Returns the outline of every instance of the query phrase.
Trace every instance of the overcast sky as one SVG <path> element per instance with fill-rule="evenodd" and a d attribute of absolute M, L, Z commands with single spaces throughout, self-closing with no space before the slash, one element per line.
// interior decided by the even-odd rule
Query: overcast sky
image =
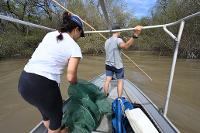
<path fill-rule="evenodd" d="M 128 10 L 132 11 L 133 13 L 134 11 L 134 16 L 138 18 L 144 17 L 145 16 L 149 16 L 151 12 L 150 11 L 151 8 L 155 5 L 156 1 L 157 0 L 126 0 L 127 4 L 128 3 L 127 7 L 128 5 Z"/>

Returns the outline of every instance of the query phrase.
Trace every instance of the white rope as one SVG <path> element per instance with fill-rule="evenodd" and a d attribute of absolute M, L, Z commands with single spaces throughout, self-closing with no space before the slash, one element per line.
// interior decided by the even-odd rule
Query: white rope
<path fill-rule="evenodd" d="M 58 2 L 56 0 L 52 0 L 52 1 L 61 7 L 61 8 L 74 15 L 77 15 L 73 13 L 66 8 Z M 88 23 L 81 18 L 80 18 L 82 22 L 93 30 L 96 31 L 94 27 L 93 27 Z M 100 33 L 98 33 L 99 35 L 105 39 L 107 39 Z"/>
<path fill-rule="evenodd" d="M 121 53 L 129 60 L 141 71 L 152 81 L 152 78 L 139 67 L 134 61 L 123 52 Z M 73 14 L 75 14 L 71 12 L 66 8 L 55 0 L 51 0 L 54 2 L 65 10 Z M 96 31 L 96 29 L 86 22 L 81 19 L 84 23 L 92 29 Z M 97 34 L 100 34 L 106 41 L 107 38 L 105 36 L 100 33 Z M 102 5 L 103 6 L 104 6 L 103 10 L 105 8 L 105 4 L 103 0 Z M 106 11 L 105 13 L 107 13 Z"/>
<path fill-rule="evenodd" d="M 111 26 L 111 21 L 109 19 L 107 11 L 105 5 L 105 1 L 103 0 L 98 1 L 100 2 L 101 7 L 103 11 L 104 17 L 105 15 L 106 20 L 109 25 L 109 29 L 111 30 L 112 29 Z M 121 53 L 132 63 L 143 73 L 152 81 L 152 78 L 142 69 L 138 66 L 134 60 L 133 60 L 122 51 Z"/>
<path fill-rule="evenodd" d="M 0 19 L 1 19 L 13 22 L 19 23 L 21 24 L 30 26 L 38 28 L 47 30 L 54 31 L 55 29 L 50 28 L 40 25 L 38 25 L 28 22 L 13 18 L 2 15 L 0 15 Z M 197 12 L 197 13 L 190 15 L 175 22 L 170 23 L 162 25 L 146 26 L 145 25 L 142 29 L 160 28 L 162 27 L 163 29 L 163 27 L 175 25 L 181 22 L 182 21 L 187 20 L 195 16 L 200 15 L 200 12 Z M 85 31 L 85 33 L 100 33 L 111 32 L 111 30 L 105 30 L 101 31 Z M 127 29 L 122 29 L 116 30 L 112 30 L 112 32 L 121 31 L 128 31 L 136 29 L 134 28 L 129 28 Z M 135 66 L 140 69 L 148 78 L 152 81 L 151 77 L 146 74 L 143 70 L 138 67 L 138 65 Z M 66 10 L 68 9 L 65 8 L 56 1 L 55 0 L 51 0 L 53 1 Z M 137 64 L 133 61 L 128 57 L 129 61 L 130 59 L 132 63 Z M 89 24 L 85 22 L 88 25 L 93 29 L 95 30 L 94 28 L 89 25 Z M 106 38 L 102 35 L 102 38 L 103 36 L 106 40 Z M 127 57 L 124 53 L 121 54 L 125 55 Z M 71 13 L 73 14 L 72 11 Z M 84 22 L 83 19 L 82 21 Z"/>

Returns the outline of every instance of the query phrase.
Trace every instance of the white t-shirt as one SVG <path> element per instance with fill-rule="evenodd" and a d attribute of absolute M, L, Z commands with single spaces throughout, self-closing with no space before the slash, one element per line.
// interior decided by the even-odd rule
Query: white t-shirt
<path fill-rule="evenodd" d="M 46 35 L 41 42 L 34 52 L 31 58 L 27 64 L 26 65 L 24 69 L 26 72 L 33 73 L 43 76 L 47 78 L 55 81 L 58 83 L 60 83 L 60 75 L 63 73 L 64 69 L 68 63 L 69 58 L 72 57 L 78 57 L 82 58 L 82 55 L 81 50 L 77 43 L 70 37 L 68 33 L 62 33 L 63 37 L 63 40 L 59 41 L 56 37 L 60 34 L 58 31 L 54 31 L 47 34 Z"/>

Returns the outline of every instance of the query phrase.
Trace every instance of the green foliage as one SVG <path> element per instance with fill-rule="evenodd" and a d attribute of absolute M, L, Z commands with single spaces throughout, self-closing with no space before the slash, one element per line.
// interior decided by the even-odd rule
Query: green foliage
<path fill-rule="evenodd" d="M 103 53 L 104 49 L 104 47 L 105 39 L 104 39 L 100 36 L 97 34 L 89 34 L 91 35 L 87 35 L 85 38 L 81 38 L 78 42 L 81 48 L 83 53 L 88 54 L 99 54 Z"/>
<path fill-rule="evenodd" d="M 152 18 L 144 18 L 140 20 L 140 24 L 143 25 L 153 25 L 164 24 L 176 21 L 186 16 L 200 11 L 200 7 L 198 2 L 196 1 L 180 0 L 182 1 L 172 0 L 158 0 L 156 5 L 153 11 Z M 187 21 L 183 32 L 180 46 L 179 51 L 179 57 L 188 58 L 199 58 L 200 56 L 199 51 L 200 53 L 200 44 L 199 46 L 200 37 L 199 39 L 200 33 L 200 22 L 199 24 L 200 19 L 198 16 Z M 142 38 L 140 42 L 139 41 L 141 47 L 138 49 L 142 50 L 146 49 L 145 45 L 150 45 L 149 50 L 154 50 L 159 51 L 161 55 L 169 55 L 173 54 L 174 46 L 174 42 L 170 37 L 169 35 L 165 33 L 162 29 L 150 29 L 152 30 L 147 30 L 143 31 L 141 38 Z M 168 28 L 173 34 L 177 36 L 179 27 L 179 25 L 175 25 L 177 26 L 168 27 Z"/>
<path fill-rule="evenodd" d="M 7 33 L 5 34 L 0 36 L 0 58 L 11 57 L 15 57 L 24 56 L 22 57 L 30 56 L 33 52 L 36 47 L 37 47 L 38 43 L 39 42 L 40 42 L 42 38 L 41 37 L 38 33 L 37 37 L 36 35 L 32 35 L 26 36 L 20 35 L 17 33 Z"/>
<path fill-rule="evenodd" d="M 194 0 L 157 0 L 157 4 L 152 10 L 152 16 L 143 18 L 139 20 L 135 19 L 126 9 L 127 5 L 125 0 L 111 0 L 107 1 L 106 0 L 108 15 L 111 20 L 111 23 L 117 23 L 121 25 L 121 27 L 133 27 L 139 24 L 145 26 L 169 23 L 169 22 L 173 22 L 186 16 L 200 11 L 199 2 Z M 46 0 L 44 1 L 40 0 L 18 1 L 11 0 L 7 1 L 0 1 L 0 13 L 22 20 L 46 26 L 51 28 L 58 29 L 62 21 L 62 16 L 63 9 L 50 0 Z M 26 26 L 0 20 L 0 58 L 4 57 L 19 56 L 30 56 L 47 31 L 35 29 Z M 74 13 L 79 15 L 85 21 L 97 30 L 107 29 L 109 25 L 105 20 L 102 10 L 98 1 L 92 0 L 72 0 L 68 1 L 60 0 L 65 7 Z M 148 30 L 143 30 L 141 35 L 133 49 L 142 50 L 151 50 L 160 52 L 161 55 L 169 55 L 173 54 L 174 46 L 173 40 L 161 29 L 150 29 Z M 187 21 L 183 32 L 179 52 L 179 57 L 190 58 L 200 58 L 200 47 L 199 43 L 200 41 L 200 26 L 200 17 L 196 17 Z M 83 52 L 89 54 L 99 54 L 104 52 L 104 48 L 105 39 L 98 34 L 88 34 L 87 37 L 83 38 L 78 41 Z M 168 29 L 177 35 L 179 26 L 179 24 Z M 131 31 L 122 33 L 122 37 L 126 37 L 131 35 Z M 90 30 L 92 29 L 85 24 L 85 30 Z M 110 37 L 107 33 L 106 37 Z"/>

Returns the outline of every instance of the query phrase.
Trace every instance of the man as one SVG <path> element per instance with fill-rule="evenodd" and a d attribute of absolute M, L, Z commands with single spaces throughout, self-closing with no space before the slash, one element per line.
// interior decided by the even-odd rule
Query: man
<path fill-rule="evenodd" d="M 104 84 L 104 92 L 107 97 L 108 95 L 109 84 L 112 79 L 112 78 L 115 73 L 117 80 L 117 87 L 118 97 L 121 97 L 123 92 L 123 84 L 124 72 L 124 68 L 121 56 L 121 49 L 127 49 L 132 45 L 134 44 L 134 40 L 137 39 L 142 30 L 142 26 L 136 26 L 134 31 L 132 34 L 131 38 L 126 42 L 125 42 L 120 38 L 119 37 L 121 32 L 113 32 L 112 37 L 106 40 L 105 45 L 106 59 L 105 63 L 106 71 L 106 80 Z M 120 26 L 118 25 L 113 25 L 112 28 L 112 30 L 120 29 Z"/>

